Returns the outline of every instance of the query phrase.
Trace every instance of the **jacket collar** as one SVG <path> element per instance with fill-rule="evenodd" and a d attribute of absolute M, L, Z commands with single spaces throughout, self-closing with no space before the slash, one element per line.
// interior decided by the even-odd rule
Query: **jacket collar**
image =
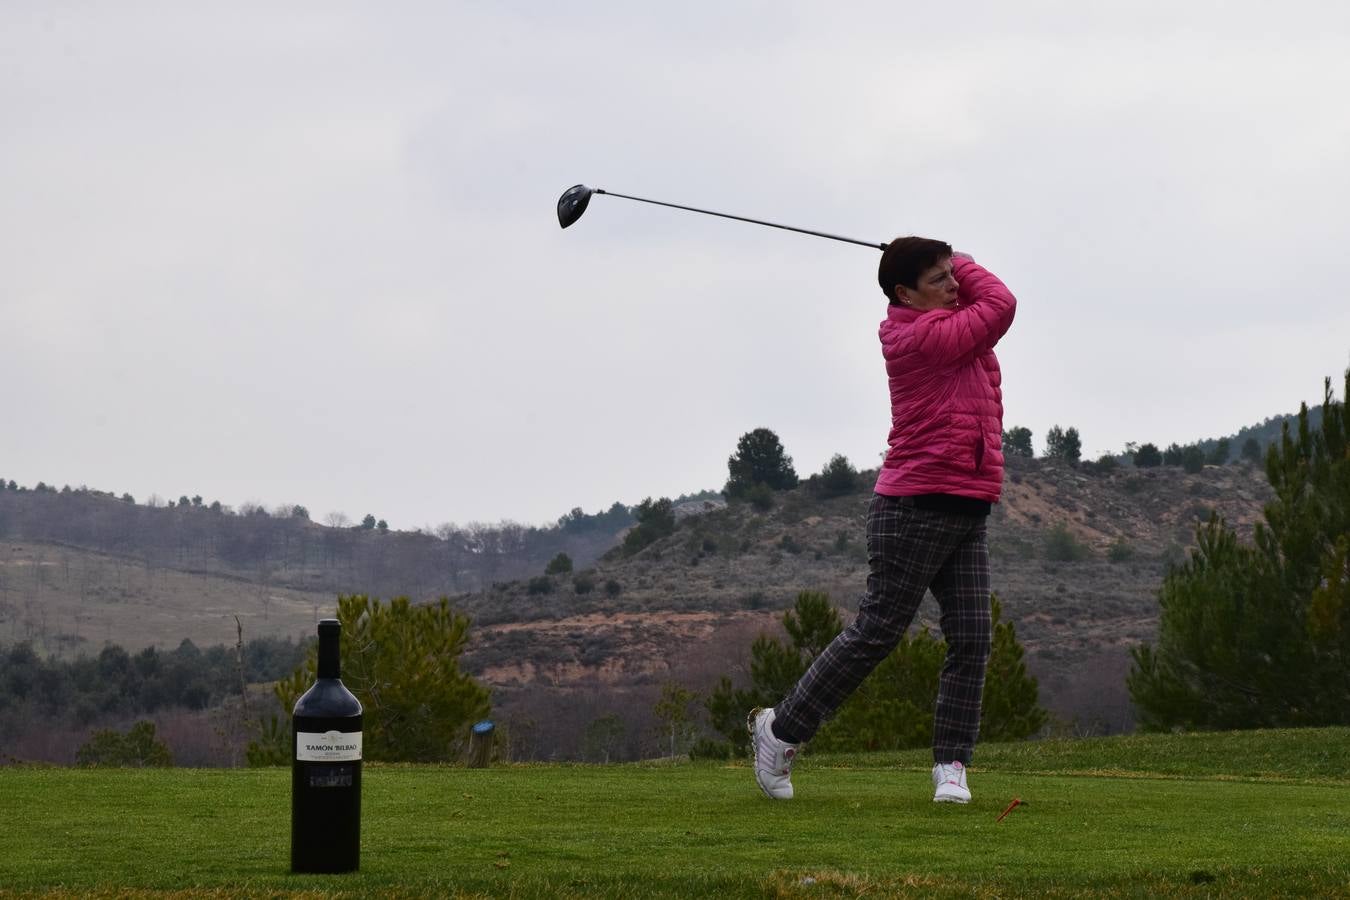
<path fill-rule="evenodd" d="M 917 320 L 924 313 L 907 306 L 900 304 L 889 304 L 887 312 L 887 321 L 900 324 L 908 324 Z"/>

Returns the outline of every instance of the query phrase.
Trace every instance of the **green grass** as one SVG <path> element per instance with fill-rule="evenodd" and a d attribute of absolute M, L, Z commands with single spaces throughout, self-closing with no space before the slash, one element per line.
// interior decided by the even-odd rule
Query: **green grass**
<path fill-rule="evenodd" d="M 967 807 L 931 804 L 926 753 L 804 757 L 794 776 L 798 799 L 778 804 L 760 797 L 747 765 L 513 766 L 487 769 L 366 765 L 361 872 L 343 876 L 290 876 L 288 770 L 81 770 L 17 767 L 0 769 L 0 895 L 203 896 L 351 895 L 872 897 L 877 896 L 1350 896 L 1350 728 L 1205 735 L 1166 735 L 982 746 L 970 774 L 975 801 Z M 1026 802 L 1000 824 L 994 818 L 1015 795 Z"/>

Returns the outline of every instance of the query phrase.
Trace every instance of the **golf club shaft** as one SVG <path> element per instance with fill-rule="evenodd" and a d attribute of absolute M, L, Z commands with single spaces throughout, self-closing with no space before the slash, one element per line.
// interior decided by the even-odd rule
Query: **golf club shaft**
<path fill-rule="evenodd" d="M 592 193 L 624 198 L 646 203 L 716 216 L 810 235 L 885 250 L 887 244 L 860 240 L 751 218 L 718 212 L 612 192 L 597 188 Z"/>

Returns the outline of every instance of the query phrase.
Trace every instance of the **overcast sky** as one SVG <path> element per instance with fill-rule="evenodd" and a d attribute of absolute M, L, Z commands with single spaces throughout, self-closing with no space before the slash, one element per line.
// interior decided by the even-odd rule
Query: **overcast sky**
<path fill-rule="evenodd" d="M 804 477 L 841 452 L 862 469 L 878 464 L 890 420 L 876 328 L 884 313 L 874 250 L 600 196 L 567 232 L 554 217 L 558 195 L 574 182 L 877 241 L 912 232 L 949 240 L 1001 276 L 1019 298 L 1018 319 L 997 350 L 1004 369 L 1005 424 L 1031 427 L 1038 452 L 1051 425 L 1077 426 L 1087 455 L 1215 437 L 1321 399 L 1323 376 L 1339 381 L 1350 359 L 1350 115 L 1350 7 L 1343 2 L 681 3 L 4 2 L 0 8 L 0 477 L 172 498 L 196 494 L 228 504 L 305 504 L 314 518 L 372 513 L 401 529 L 480 521 L 551 522 L 566 511 L 721 487 L 738 436 L 759 425 L 776 430 Z"/>

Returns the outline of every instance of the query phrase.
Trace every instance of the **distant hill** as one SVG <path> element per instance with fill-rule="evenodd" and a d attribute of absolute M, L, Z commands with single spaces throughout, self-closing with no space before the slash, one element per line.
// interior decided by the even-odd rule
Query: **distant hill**
<path fill-rule="evenodd" d="M 675 531 L 628 558 L 617 548 L 633 517 L 622 507 L 591 517 L 576 509 L 547 529 L 509 525 L 434 535 L 318 525 L 301 516 L 241 515 L 200 506 L 148 507 L 84 489 L 0 490 L 0 643 L 31 640 L 40 653 L 95 653 L 108 641 L 125 647 L 234 644 L 237 616 L 245 637 L 312 635 L 314 620 L 332 612 L 338 592 L 427 600 L 446 594 L 475 621 L 465 665 L 494 688 L 494 712 L 524 753 L 578 758 L 588 722 L 611 713 L 623 716 L 634 739 L 650 726 L 652 705 L 664 681 L 706 691 L 724 673 L 741 679 L 748 646 L 759 632 L 778 633 L 781 615 L 801 590 L 824 590 L 850 615 L 865 584 L 864 520 L 875 472 L 863 472 L 848 495 L 821 498 L 807 485 L 777 495 L 771 510 L 723 504 L 712 491 L 681 498 Z M 1176 467 L 1141 469 L 1013 458 L 989 529 L 995 589 L 1026 648 L 1046 706 L 1082 731 L 1127 731 L 1134 721 L 1124 686 L 1130 648 L 1156 634 L 1158 588 L 1168 566 L 1183 559 L 1197 522 L 1217 511 L 1248 537 L 1271 494 L 1260 467 L 1243 462 L 1188 474 Z M 574 572 L 545 577 L 544 568 L 560 551 L 572 558 Z M 936 627 L 936 605 L 930 598 L 920 612 L 921 623 Z M 1237 434 L 1260 434 L 1277 419 Z"/>
<path fill-rule="evenodd" d="M 538 528 L 509 523 L 465 529 L 446 528 L 435 534 L 390 531 L 373 527 L 335 527 L 316 524 L 302 514 L 273 515 L 256 506 L 238 514 L 219 507 L 191 504 L 143 505 L 86 488 L 57 490 L 41 484 L 31 489 L 7 486 L 0 493 L 0 543 L 42 545 L 44 557 L 53 558 L 63 552 L 94 555 L 86 569 L 111 572 L 124 568 L 238 584 L 245 583 L 301 595 L 364 592 L 387 597 L 401 594 L 421 598 L 478 590 L 497 580 L 516 578 L 542 569 L 557 553 L 565 553 L 583 565 L 600 555 L 634 521 L 631 512 L 617 503 L 607 512 L 588 515 L 576 508 L 553 527 Z M 62 579 L 44 578 L 39 586 L 57 593 L 67 588 L 87 600 L 99 589 L 128 581 L 129 574 L 100 579 L 86 572 L 80 585 L 67 584 L 68 565 L 63 562 Z M 29 553 L 9 567 L 36 564 Z"/>

